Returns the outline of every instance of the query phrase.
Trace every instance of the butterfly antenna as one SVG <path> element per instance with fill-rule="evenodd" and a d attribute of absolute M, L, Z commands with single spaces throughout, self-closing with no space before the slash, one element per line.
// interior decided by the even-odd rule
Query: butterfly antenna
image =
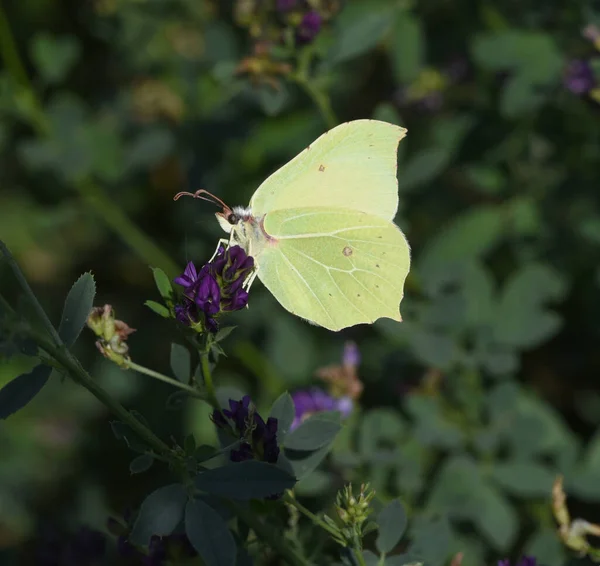
<path fill-rule="evenodd" d="M 184 191 L 177 193 L 174 197 L 174 201 L 178 200 L 181 196 L 190 196 L 194 198 L 207 201 L 217 205 L 221 207 L 227 211 L 231 210 L 229 206 L 225 204 L 222 200 L 208 191 L 203 189 L 200 189 L 193 193 Z"/>

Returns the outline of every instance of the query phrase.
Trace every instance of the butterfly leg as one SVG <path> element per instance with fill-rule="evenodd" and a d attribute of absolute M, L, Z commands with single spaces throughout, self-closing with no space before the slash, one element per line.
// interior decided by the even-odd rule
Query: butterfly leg
<path fill-rule="evenodd" d="M 219 240 L 217 245 L 215 251 L 209 261 L 209 263 L 213 261 L 213 260 L 217 255 L 221 246 L 224 245 L 226 248 L 229 244 L 229 240 L 224 238 L 219 239 Z"/>
<path fill-rule="evenodd" d="M 247 290 L 247 292 L 250 288 L 255 279 L 258 274 L 258 268 L 255 267 L 255 268 L 249 275 L 246 279 L 243 284 L 243 288 Z"/>

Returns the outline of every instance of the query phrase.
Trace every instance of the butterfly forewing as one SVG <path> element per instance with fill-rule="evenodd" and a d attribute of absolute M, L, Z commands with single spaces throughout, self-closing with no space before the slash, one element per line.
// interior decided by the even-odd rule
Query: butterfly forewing
<path fill-rule="evenodd" d="M 322 135 L 306 149 L 272 175 L 257 189 L 250 202 L 253 214 L 258 217 L 272 211 L 295 209 L 299 207 L 320 207 L 361 211 L 392 221 L 398 208 L 397 159 L 398 144 L 407 132 L 404 128 L 381 121 L 371 120 L 357 120 L 342 124 Z"/>

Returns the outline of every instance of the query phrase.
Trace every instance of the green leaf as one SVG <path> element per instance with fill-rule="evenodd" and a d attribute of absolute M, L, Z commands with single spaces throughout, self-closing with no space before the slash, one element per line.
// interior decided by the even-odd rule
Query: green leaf
<path fill-rule="evenodd" d="M 290 99 L 290 95 L 288 87 L 281 81 L 276 88 L 269 84 L 263 84 L 259 85 L 253 89 L 253 92 L 257 98 L 259 104 L 264 113 L 268 116 L 276 116 L 282 112 Z"/>
<path fill-rule="evenodd" d="M 285 471 L 271 464 L 255 461 L 245 461 L 205 471 L 199 474 L 194 481 L 197 488 L 210 494 L 242 500 L 247 500 L 271 496 L 292 488 L 296 482 L 295 478 Z"/>
<path fill-rule="evenodd" d="M 284 451 L 284 456 L 291 466 L 291 467 L 296 478 L 300 481 L 314 471 L 325 458 L 329 452 L 331 445 L 327 444 L 315 451 L 296 451 L 285 448 Z"/>
<path fill-rule="evenodd" d="M 411 528 L 412 540 L 408 550 L 408 556 L 405 563 L 410 562 L 422 561 L 427 566 L 441 566 L 447 562 L 452 533 L 448 520 L 444 518 L 416 517 Z"/>
<path fill-rule="evenodd" d="M 191 354 L 187 347 L 176 343 L 171 343 L 170 363 L 171 369 L 176 378 L 181 382 L 187 384 L 189 381 L 191 374 Z"/>
<path fill-rule="evenodd" d="M 375 47 L 390 28 L 393 20 L 392 7 L 386 2 L 373 2 L 373 0 L 364 0 L 346 4 L 342 12 L 336 17 L 334 41 L 325 59 L 328 65 L 336 65 L 342 62 L 350 60 L 363 54 Z"/>
<path fill-rule="evenodd" d="M 524 551 L 524 555 L 535 556 L 538 564 L 542 564 L 545 566 L 561 566 L 567 563 L 567 553 L 565 548 L 558 537 L 554 528 L 549 527 L 541 527 L 528 541 Z"/>
<path fill-rule="evenodd" d="M 503 495 L 494 487 L 490 485 L 482 484 L 475 494 L 478 506 L 478 511 L 474 514 L 473 519 L 478 526 L 483 535 L 487 538 L 492 547 L 498 552 L 505 553 L 512 545 L 518 532 L 519 522 L 518 517 L 516 512 Z"/>
<path fill-rule="evenodd" d="M 408 192 L 414 189 L 422 186 L 433 180 L 445 170 L 450 161 L 451 155 L 447 149 L 438 147 L 433 147 L 421 151 L 411 158 L 406 161 L 400 168 L 398 176 L 399 180 L 399 190 L 402 192 Z"/>
<path fill-rule="evenodd" d="M 187 503 L 185 511 L 185 532 L 190 542 L 199 555 L 206 566 L 236 566 L 236 545 L 235 540 L 226 523 L 217 512 L 201 500 L 197 499 Z"/>
<path fill-rule="evenodd" d="M 454 217 L 451 222 L 437 231 L 437 235 L 429 241 L 420 260 L 420 268 L 425 269 L 428 265 L 443 262 L 447 263 L 458 260 L 476 259 L 481 257 L 498 244 L 505 231 L 505 216 L 503 207 L 490 205 L 474 207 L 467 211 Z"/>
<path fill-rule="evenodd" d="M 295 406 L 292 397 L 288 392 L 284 392 L 273 404 L 268 417 L 276 418 L 278 422 L 277 431 L 277 439 L 279 444 L 282 445 L 291 425 L 295 418 Z"/>
<path fill-rule="evenodd" d="M 306 420 L 297 428 L 287 435 L 285 441 L 285 447 L 291 450 L 302 451 L 309 451 L 316 450 L 330 443 L 342 428 L 340 424 L 325 417 L 319 414 L 310 417 Z"/>
<path fill-rule="evenodd" d="M 530 499 L 533 498 L 542 498 L 547 499 L 550 495 L 553 483 L 555 477 L 555 473 L 539 463 L 532 461 L 515 461 L 511 462 L 495 462 L 492 469 L 492 477 L 503 489 L 512 495 Z"/>
<path fill-rule="evenodd" d="M 166 318 L 170 318 L 170 313 L 168 308 L 161 304 L 151 300 L 147 300 L 144 304 L 161 317 Z"/>
<path fill-rule="evenodd" d="M 238 327 L 236 326 L 228 326 L 220 329 L 218 331 L 214 339 L 215 342 L 220 342 L 229 336 L 234 329 Z"/>
<path fill-rule="evenodd" d="M 151 467 L 154 462 L 154 458 L 148 454 L 143 454 L 133 459 L 130 464 L 129 468 L 132 475 L 142 473 L 146 471 Z"/>
<path fill-rule="evenodd" d="M 163 270 L 159 268 L 152 268 L 155 283 L 159 292 L 163 299 L 167 300 L 171 298 L 173 293 L 173 290 L 171 282 L 169 278 Z"/>
<path fill-rule="evenodd" d="M 77 39 L 73 36 L 54 37 L 46 33 L 39 33 L 34 36 L 31 47 L 31 56 L 43 80 L 50 84 L 56 84 L 64 80 L 79 58 L 81 53 L 81 48 Z"/>
<path fill-rule="evenodd" d="M 172 484 L 160 488 L 149 495 L 143 502 L 141 506 L 130 536 L 131 542 L 142 546 L 148 546 L 152 535 L 167 536 L 171 534 L 182 519 L 186 503 L 188 499 L 185 489 L 181 484 Z"/>
<path fill-rule="evenodd" d="M 58 331 L 59 335 L 68 348 L 73 345 L 86 324 L 89 315 L 92 309 L 96 290 L 94 279 L 91 273 L 83 273 L 71 288 L 67 296 L 64 304 L 62 316 Z"/>
<path fill-rule="evenodd" d="M 499 304 L 494 326 L 494 336 L 497 342 L 504 345 L 523 348 L 531 348 L 543 342 L 556 333 L 562 324 L 562 320 L 558 314 L 547 310 L 544 306 L 546 302 L 560 300 L 564 295 L 567 288 L 564 278 L 554 269 L 544 264 L 532 263 L 526 265 L 514 274 L 505 285 Z"/>
<path fill-rule="evenodd" d="M 47 382 L 52 371 L 51 367 L 40 363 L 29 372 L 18 376 L 6 384 L 0 391 L 0 419 L 5 419 L 26 406 L 41 390 Z"/>
<path fill-rule="evenodd" d="M 383 508 L 379 513 L 377 517 L 377 522 L 379 530 L 376 542 L 377 549 L 382 553 L 387 553 L 391 552 L 401 539 L 407 527 L 407 516 L 403 505 L 400 500 L 394 499 Z"/>
<path fill-rule="evenodd" d="M 401 11 L 393 27 L 391 36 L 390 55 L 392 62 L 392 70 L 397 83 L 402 84 L 406 84 L 411 82 L 416 79 L 423 65 L 424 60 L 425 42 L 425 38 L 420 20 L 414 15 L 407 11 Z"/>
<path fill-rule="evenodd" d="M 390 446 L 395 446 L 400 442 L 403 437 L 406 427 L 404 422 L 397 412 L 390 409 L 383 408 L 371 410 L 364 415 L 358 433 L 358 452 L 363 458 L 368 459 L 376 454 L 383 444 Z"/>

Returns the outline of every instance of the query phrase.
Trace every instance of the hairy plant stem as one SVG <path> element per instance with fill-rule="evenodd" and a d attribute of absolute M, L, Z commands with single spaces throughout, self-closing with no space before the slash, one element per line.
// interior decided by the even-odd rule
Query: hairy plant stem
<path fill-rule="evenodd" d="M 177 264 L 129 218 L 91 178 L 86 178 L 73 184 L 73 188 L 78 192 L 84 203 L 90 209 L 113 231 L 123 240 L 125 244 L 145 262 L 152 266 L 161 268 L 171 277 L 175 277 L 180 270 Z M 21 87 L 24 98 L 29 108 L 30 124 L 41 137 L 48 136 L 50 125 L 38 96 L 26 72 L 25 67 L 20 57 L 9 22 L 3 7 L 3 0 L 0 0 L 0 56 L 9 72 Z"/>
<path fill-rule="evenodd" d="M 28 327 L 25 332 L 37 345 L 41 349 L 57 363 L 56 367 L 69 375 L 73 381 L 87 389 L 121 421 L 131 428 L 135 434 L 151 448 L 159 459 L 170 464 L 186 485 L 190 486 L 193 482 L 187 469 L 184 457 L 176 450 L 171 448 L 97 383 L 64 344 L 32 291 L 14 259 L 2 241 L 0 241 L 0 248 L 31 303 L 53 339 L 52 341 L 43 333 Z M 241 520 L 249 526 L 257 535 L 262 540 L 283 558 L 287 564 L 294 566 L 311 566 L 295 550 L 285 544 L 285 540 L 259 519 L 248 509 L 234 502 L 225 500 Z M 203 372 L 212 394 L 213 400 L 218 408 L 208 361 L 208 354 L 206 350 L 201 357 Z M 16 314 L 5 299 L 0 294 L 0 304 L 11 317 Z M 145 373 L 152 372 L 153 376 L 171 379 L 134 364 L 136 370 L 143 369 Z"/>
<path fill-rule="evenodd" d="M 204 399 L 205 397 L 203 393 L 191 386 L 146 367 L 130 361 L 128 364 L 128 368 L 138 372 L 149 376 L 183 390 L 190 393 L 193 396 L 197 398 Z"/>
<path fill-rule="evenodd" d="M 205 338 L 204 346 L 200 351 L 200 368 L 206 392 L 207 401 L 212 405 L 214 409 L 220 411 L 221 407 L 217 398 L 209 362 L 209 346 Z"/>
<path fill-rule="evenodd" d="M 288 504 L 294 507 L 301 513 L 311 520 L 314 524 L 322 528 L 330 534 L 337 540 L 339 537 L 339 533 L 335 529 L 309 510 L 296 500 L 296 498 L 287 491 L 283 497 L 283 501 Z"/>

